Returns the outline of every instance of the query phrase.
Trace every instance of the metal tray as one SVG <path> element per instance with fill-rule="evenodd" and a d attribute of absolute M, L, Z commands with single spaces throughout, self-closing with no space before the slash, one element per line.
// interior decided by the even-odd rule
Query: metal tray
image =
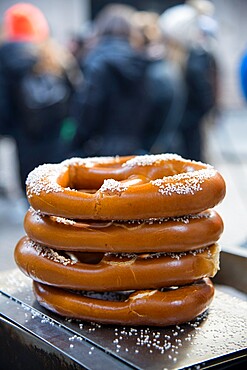
<path fill-rule="evenodd" d="M 0 274 L 0 316 L 1 346 L 0 363 L 5 365 L 4 369 L 20 368 L 31 369 L 82 369 L 149 369 L 156 370 L 175 369 L 228 368 L 247 361 L 247 302 L 238 299 L 216 290 L 216 295 L 212 304 L 207 312 L 192 322 L 182 325 L 165 328 L 139 328 L 107 326 L 63 319 L 42 308 L 35 299 L 32 292 L 32 282 L 17 269 Z"/>

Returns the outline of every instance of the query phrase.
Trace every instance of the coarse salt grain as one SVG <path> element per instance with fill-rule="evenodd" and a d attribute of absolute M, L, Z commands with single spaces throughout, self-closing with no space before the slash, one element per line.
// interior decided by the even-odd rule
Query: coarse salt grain
<path fill-rule="evenodd" d="M 62 217 L 55 216 L 51 216 L 49 217 L 55 221 L 55 222 L 60 223 L 65 225 L 69 225 L 73 226 L 76 225 L 76 221 Z"/>
<path fill-rule="evenodd" d="M 176 154 L 168 153 L 164 154 L 150 155 L 143 155 L 132 158 L 127 161 L 122 165 L 123 167 L 128 166 L 128 167 L 141 166 L 150 166 L 156 163 L 158 163 L 162 161 L 175 160 L 182 160 L 182 157 Z"/>
<path fill-rule="evenodd" d="M 210 218 L 210 213 L 201 213 L 197 214 L 192 214 L 181 216 L 174 217 L 160 218 L 138 219 L 140 220 L 122 220 L 112 221 L 111 224 L 113 223 L 116 225 L 128 224 L 129 225 L 140 225 L 147 224 L 151 225 L 156 223 L 160 224 L 172 221 L 175 222 L 182 222 L 186 224 L 187 224 L 191 221 L 189 220 L 197 219 Z"/>
<path fill-rule="evenodd" d="M 128 188 L 129 187 L 120 182 L 113 179 L 106 179 L 100 188 L 99 191 L 103 193 L 106 192 L 114 193 L 117 192 L 119 193 L 127 190 Z"/>
<path fill-rule="evenodd" d="M 122 259 L 131 259 L 138 258 L 148 259 L 165 257 L 167 256 L 178 260 L 182 257 L 188 255 L 196 256 L 197 255 L 206 252 L 208 253 L 208 257 L 212 257 L 209 247 L 204 247 L 206 248 L 199 248 L 195 250 L 192 250 L 184 252 L 158 252 L 141 254 L 133 253 L 118 253 L 106 252 L 105 255 L 107 257 L 111 257 Z"/>
<path fill-rule="evenodd" d="M 40 256 L 47 258 L 55 262 L 61 263 L 62 264 L 66 266 L 66 265 L 70 264 L 72 265 L 76 263 L 78 261 L 76 260 L 71 258 L 67 258 L 61 255 L 59 255 L 59 253 L 50 248 L 43 246 L 31 240 L 29 240 L 29 241 L 25 243 L 29 244 L 27 245 L 35 249 Z"/>
<path fill-rule="evenodd" d="M 64 189 L 57 183 L 57 179 L 60 174 L 64 168 L 64 166 L 56 164 L 44 164 L 37 167 L 32 171 L 29 174 L 26 181 L 27 189 L 27 196 L 32 198 L 32 195 L 40 195 L 42 191 L 48 193 L 55 192 L 60 192 Z"/>
<path fill-rule="evenodd" d="M 202 190 L 201 186 L 205 180 L 209 179 L 215 175 L 216 171 L 210 168 L 211 169 L 204 169 L 196 171 L 188 172 L 183 173 L 171 176 L 165 177 L 162 179 L 158 179 L 150 181 L 151 184 L 158 187 L 159 189 L 158 191 L 163 195 L 169 196 L 175 193 L 180 195 L 191 194 L 193 195 L 194 193 Z"/>

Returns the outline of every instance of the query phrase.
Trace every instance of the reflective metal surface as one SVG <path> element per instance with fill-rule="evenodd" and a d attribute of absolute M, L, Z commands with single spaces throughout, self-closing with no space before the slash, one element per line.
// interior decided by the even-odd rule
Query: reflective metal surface
<path fill-rule="evenodd" d="M 160 370 L 171 369 L 228 368 L 232 364 L 247 362 L 247 302 L 232 297 L 224 293 L 216 291 L 216 296 L 208 312 L 192 322 L 183 325 L 166 328 L 138 328 L 106 326 L 78 321 L 65 320 L 40 307 L 33 296 L 30 279 L 17 270 L 0 274 L 0 318 L 32 336 L 38 347 L 44 342 L 50 350 L 62 355 L 76 366 L 88 369 L 128 369 L 126 368 Z"/>

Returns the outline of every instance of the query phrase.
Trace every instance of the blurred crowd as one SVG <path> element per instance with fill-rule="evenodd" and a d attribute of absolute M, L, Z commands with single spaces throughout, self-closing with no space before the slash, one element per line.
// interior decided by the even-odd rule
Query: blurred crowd
<path fill-rule="evenodd" d="M 19 164 L 21 186 L 25 192 L 25 180 L 28 173 L 39 164 L 57 162 L 72 156 L 97 156 L 141 154 L 168 152 L 175 152 L 187 158 L 204 161 L 202 132 L 206 117 L 213 114 L 217 105 L 217 92 L 218 70 L 215 49 L 217 29 L 212 2 L 205 0 L 188 0 L 185 4 L 170 7 L 161 15 L 153 12 L 139 11 L 132 7 L 121 4 L 108 4 L 86 28 L 83 33 L 73 36 L 68 45 L 62 45 L 52 38 L 49 26 L 45 16 L 36 6 L 26 3 L 18 3 L 8 9 L 3 16 L 0 40 L 0 137 L 9 136 L 15 140 Z"/>

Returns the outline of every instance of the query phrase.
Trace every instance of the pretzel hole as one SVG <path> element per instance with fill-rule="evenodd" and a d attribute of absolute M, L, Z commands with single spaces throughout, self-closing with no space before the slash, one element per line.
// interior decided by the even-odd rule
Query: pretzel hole
<path fill-rule="evenodd" d="M 133 290 L 127 291 L 119 291 L 105 292 L 85 291 L 75 291 L 73 290 L 72 292 L 82 296 L 87 297 L 93 299 L 101 300 L 105 301 L 116 302 L 123 302 L 128 300 L 130 296 L 134 291 Z"/>
<path fill-rule="evenodd" d="M 159 161 L 151 165 L 129 166 L 122 167 L 119 163 L 101 164 L 100 163 L 94 164 L 90 167 L 86 166 L 81 166 L 77 164 L 71 164 L 57 177 L 57 182 L 60 186 L 91 194 L 95 193 L 105 185 L 106 190 L 111 190 L 121 191 L 130 186 L 135 186 L 147 183 L 153 180 L 176 175 L 187 172 L 192 172 L 201 169 L 201 164 L 191 163 L 185 163 L 182 161 L 171 161 L 160 163 Z"/>
<path fill-rule="evenodd" d="M 179 289 L 179 287 L 175 286 L 173 287 L 168 287 L 150 291 L 151 290 L 147 290 L 136 292 L 135 290 L 119 291 L 110 291 L 104 292 L 90 291 L 72 290 L 68 290 L 75 294 L 93 299 L 101 300 L 105 301 L 114 302 L 124 302 L 129 300 L 134 301 L 138 299 L 147 298 L 151 296 L 157 292 L 157 291 L 164 292 L 168 292 L 170 291 Z"/>
<path fill-rule="evenodd" d="M 99 253 L 81 252 L 75 252 L 71 253 L 65 252 L 65 255 L 69 256 L 72 260 L 76 258 L 77 262 L 86 264 L 95 265 L 99 263 L 103 259 L 104 255 L 104 253 Z"/>

